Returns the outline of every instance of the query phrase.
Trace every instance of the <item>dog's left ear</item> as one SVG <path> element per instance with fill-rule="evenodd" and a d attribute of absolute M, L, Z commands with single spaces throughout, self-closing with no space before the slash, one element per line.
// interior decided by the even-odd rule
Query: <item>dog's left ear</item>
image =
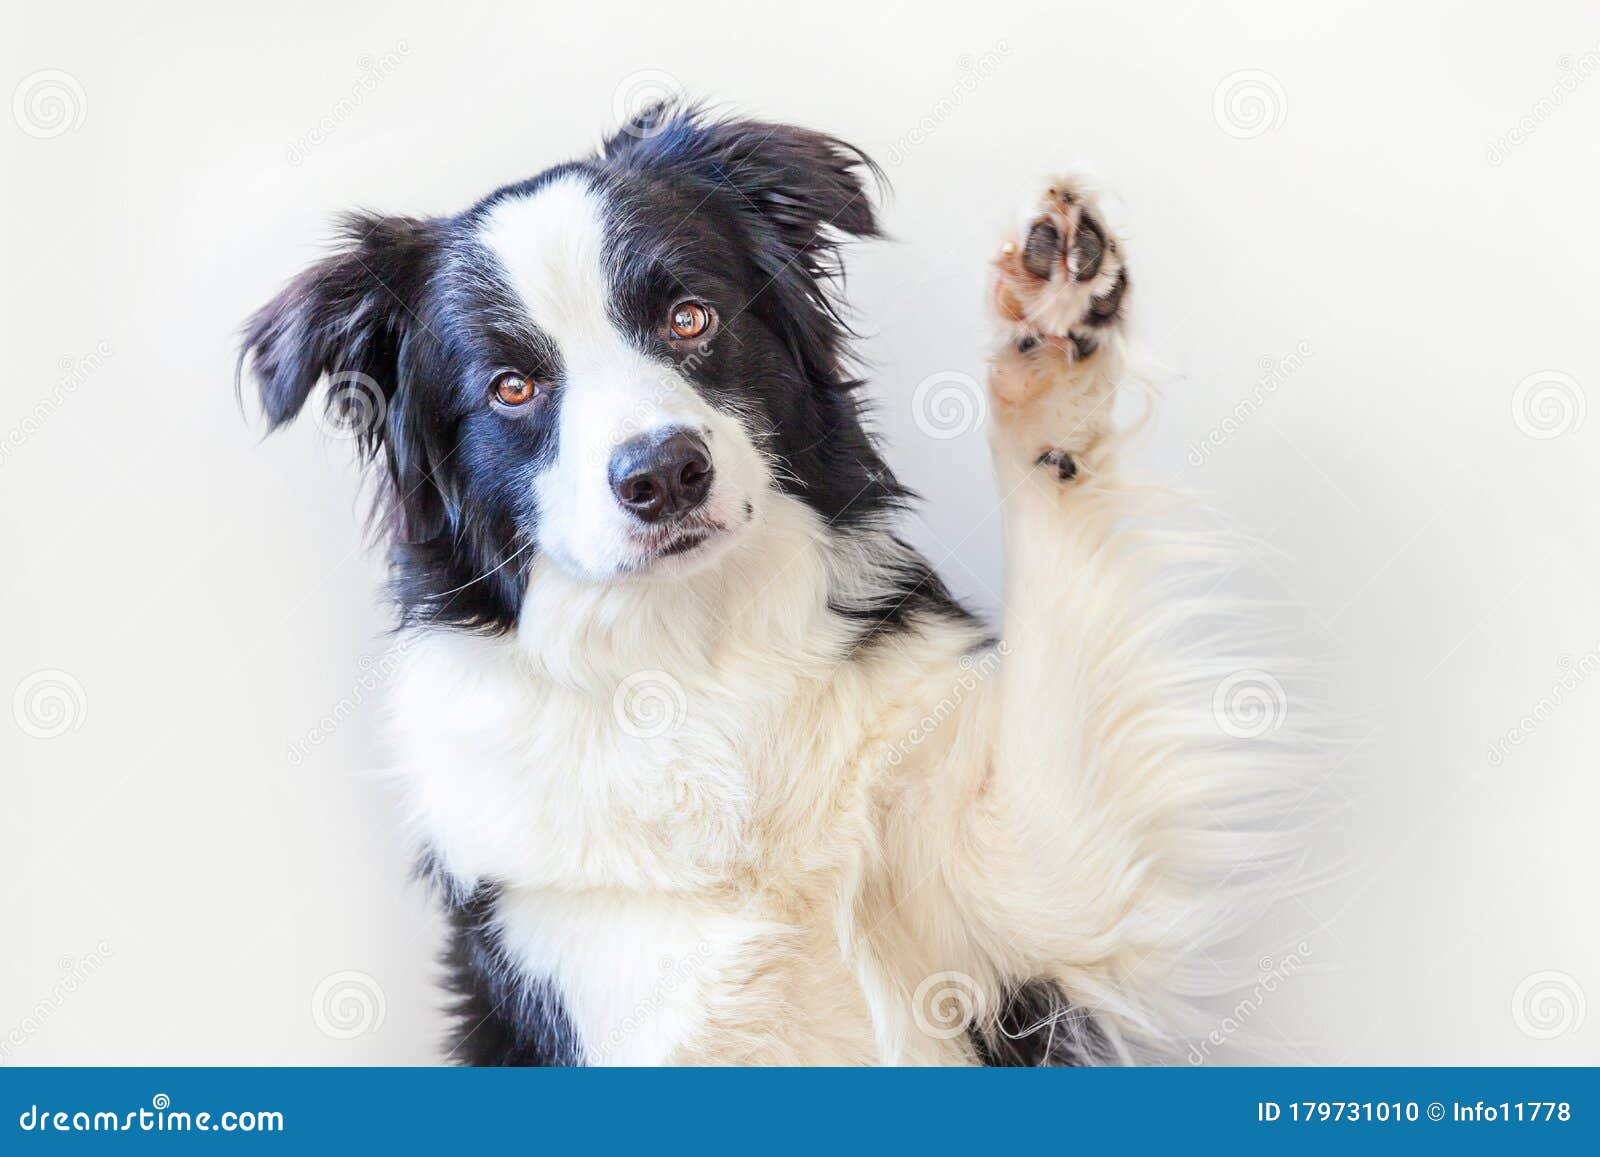
<path fill-rule="evenodd" d="M 706 183 L 731 191 L 730 207 L 747 217 L 753 217 L 761 229 L 816 277 L 833 273 L 833 257 L 838 241 L 846 237 L 869 238 L 881 235 L 867 179 L 883 184 L 883 173 L 864 152 L 837 138 L 799 127 L 745 119 L 716 120 L 701 109 L 663 104 L 646 109 L 604 144 L 604 158 L 624 166 L 678 167 L 689 170 Z"/>
<path fill-rule="evenodd" d="M 258 385 L 265 418 L 273 430 L 297 417 L 320 380 L 327 376 L 330 386 L 326 403 L 332 420 L 352 431 L 367 454 L 390 445 L 391 403 L 399 389 L 402 353 L 416 317 L 418 291 L 430 272 L 435 236 L 433 222 L 353 213 L 341 221 L 342 244 L 337 252 L 304 271 L 247 322 L 239 358 L 240 372 L 248 365 Z"/>

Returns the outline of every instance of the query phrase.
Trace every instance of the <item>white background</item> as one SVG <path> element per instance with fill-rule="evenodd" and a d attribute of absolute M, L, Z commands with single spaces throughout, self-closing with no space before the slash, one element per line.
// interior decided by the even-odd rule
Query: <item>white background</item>
<path fill-rule="evenodd" d="M 883 212 L 895 240 L 855 251 L 850 279 L 891 462 L 929 501 L 912 533 L 964 595 L 991 611 L 999 588 L 998 525 L 982 434 L 935 440 L 918 429 L 911 397 L 930 374 L 977 374 L 983 265 L 1003 221 L 1046 170 L 1084 159 L 1120 194 L 1144 344 L 1176 371 L 1155 432 L 1138 451 L 1147 472 L 1186 486 L 1261 544 L 1242 572 L 1329 675 L 1328 698 L 1351 722 L 1353 747 L 1308 804 L 1326 812 L 1315 854 L 1332 881 L 1277 914 L 1284 953 L 1305 942 L 1305 962 L 1248 1016 L 1312 1062 L 1600 1062 L 1600 931 L 1596 931 L 1600 617 L 1596 604 L 1600 355 L 1593 335 L 1600 261 L 1600 18 L 1592 4 L 1225 5 L 1050 4 L 480 4 L 439 3 L 214 5 L 18 8 L 0 50 L 0 86 L 22 90 L 0 129 L 5 250 L 0 288 L 0 1047 L 5 1062 L 427 1062 L 437 1057 L 436 922 L 408 874 L 374 723 L 385 625 L 345 447 L 308 426 L 264 442 L 235 405 L 231 367 L 238 324 L 317 253 L 337 209 L 451 213 L 497 185 L 584 151 L 661 78 L 744 110 L 832 130 L 883 159 L 895 189 Z M 1572 686 L 1502 758 L 1489 754 L 1565 673 Z M 1204 457 L 1190 449 L 1257 393 L 1265 400 Z M 1263 369 L 1300 350 L 1299 365 L 1262 392 Z"/>

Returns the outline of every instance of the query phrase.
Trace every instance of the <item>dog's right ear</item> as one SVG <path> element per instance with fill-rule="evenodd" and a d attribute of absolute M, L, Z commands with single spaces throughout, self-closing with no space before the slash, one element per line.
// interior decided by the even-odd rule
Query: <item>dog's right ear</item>
<path fill-rule="evenodd" d="M 356 436 L 365 452 L 375 453 L 385 439 L 386 416 L 398 388 L 401 350 L 416 320 L 420 290 L 430 272 L 436 248 L 436 223 L 418 219 L 352 214 L 341 220 L 339 251 L 304 271 L 248 321 L 238 361 L 241 378 L 247 364 L 258 386 L 265 417 L 273 430 L 295 418 L 325 375 L 331 383 L 326 402 L 330 418 Z"/>

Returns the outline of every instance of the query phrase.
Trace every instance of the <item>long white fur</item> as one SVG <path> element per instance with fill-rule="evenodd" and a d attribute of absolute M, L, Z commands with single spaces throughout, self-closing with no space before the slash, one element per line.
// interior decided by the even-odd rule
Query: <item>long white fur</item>
<path fill-rule="evenodd" d="M 599 237 L 605 207 L 582 183 L 562 182 L 497 209 L 488 240 L 534 318 L 583 372 L 581 418 L 563 419 L 563 466 L 539 484 L 548 533 L 514 638 L 424 632 L 412 640 L 392 700 L 392 732 L 413 828 L 463 885 L 496 880 L 505 946 L 529 978 L 556 984 L 592 1063 L 971 1063 L 964 1027 L 995 1016 L 1005 982 L 1050 977 L 1104 1029 L 1107 1062 L 1175 1053 L 1198 1025 L 1185 998 L 1221 984 L 1208 958 L 1256 908 L 1279 846 L 1266 821 L 1281 744 L 1230 742 L 1212 718 L 1211 693 L 1246 658 L 1211 649 L 1193 628 L 1207 613 L 1198 541 L 1165 541 L 1136 525 L 1149 498 L 1101 461 L 1089 483 L 1064 486 L 1030 464 L 1032 449 L 997 435 L 1006 527 L 1007 611 L 998 649 L 967 627 L 930 619 L 844 659 L 849 631 L 829 606 L 830 591 L 871 594 L 900 550 L 882 531 L 838 532 L 776 487 L 746 433 L 684 389 L 669 391 L 661 420 L 706 423 L 729 504 L 749 499 L 755 512 L 712 560 L 659 576 L 616 573 L 622 543 L 592 464 L 667 370 L 634 353 L 606 317 Z M 1094 360 L 1092 373 L 1123 375 L 1120 340 Z"/>

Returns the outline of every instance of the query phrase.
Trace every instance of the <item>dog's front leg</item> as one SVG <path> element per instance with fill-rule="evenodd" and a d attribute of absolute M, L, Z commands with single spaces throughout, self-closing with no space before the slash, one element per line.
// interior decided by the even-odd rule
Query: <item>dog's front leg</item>
<path fill-rule="evenodd" d="M 991 438 L 1003 501 L 1006 569 L 1003 633 L 1005 650 L 986 791 L 995 842 L 1013 844 L 1015 874 L 996 884 L 994 906 L 1007 969 L 1040 973 L 1070 996 L 1072 1025 L 1096 1024 L 1082 1039 L 1108 1044 L 1107 1057 L 1124 1056 L 1121 1040 L 1152 1028 L 1135 973 L 1159 986 L 1167 962 L 1157 914 L 1179 902 L 1161 864 L 1172 800 L 1158 798 L 1162 714 L 1161 670 L 1149 657 L 1148 584 L 1124 525 L 1141 500 L 1118 476 L 1118 434 L 1112 411 L 1127 370 L 1122 325 L 1131 289 L 1125 252 L 1091 195 L 1075 181 L 1053 181 L 995 261 L 993 299 L 998 335 L 990 360 Z"/>
<path fill-rule="evenodd" d="M 1076 182 L 1055 180 L 995 261 L 993 295 L 998 335 L 990 359 L 991 439 L 1003 502 L 1006 561 L 1004 636 L 1007 645 L 1001 754 L 1006 762 L 1048 771 L 1050 792 L 1059 793 L 1063 755 L 1073 768 L 1088 770 L 1097 762 L 1096 724 L 1108 691 L 1104 664 L 1136 627 L 1124 561 L 1114 542 L 1119 517 L 1126 512 L 1126 489 L 1119 483 L 1112 411 L 1126 367 L 1121 325 L 1130 292 L 1125 253 L 1091 198 Z"/>

